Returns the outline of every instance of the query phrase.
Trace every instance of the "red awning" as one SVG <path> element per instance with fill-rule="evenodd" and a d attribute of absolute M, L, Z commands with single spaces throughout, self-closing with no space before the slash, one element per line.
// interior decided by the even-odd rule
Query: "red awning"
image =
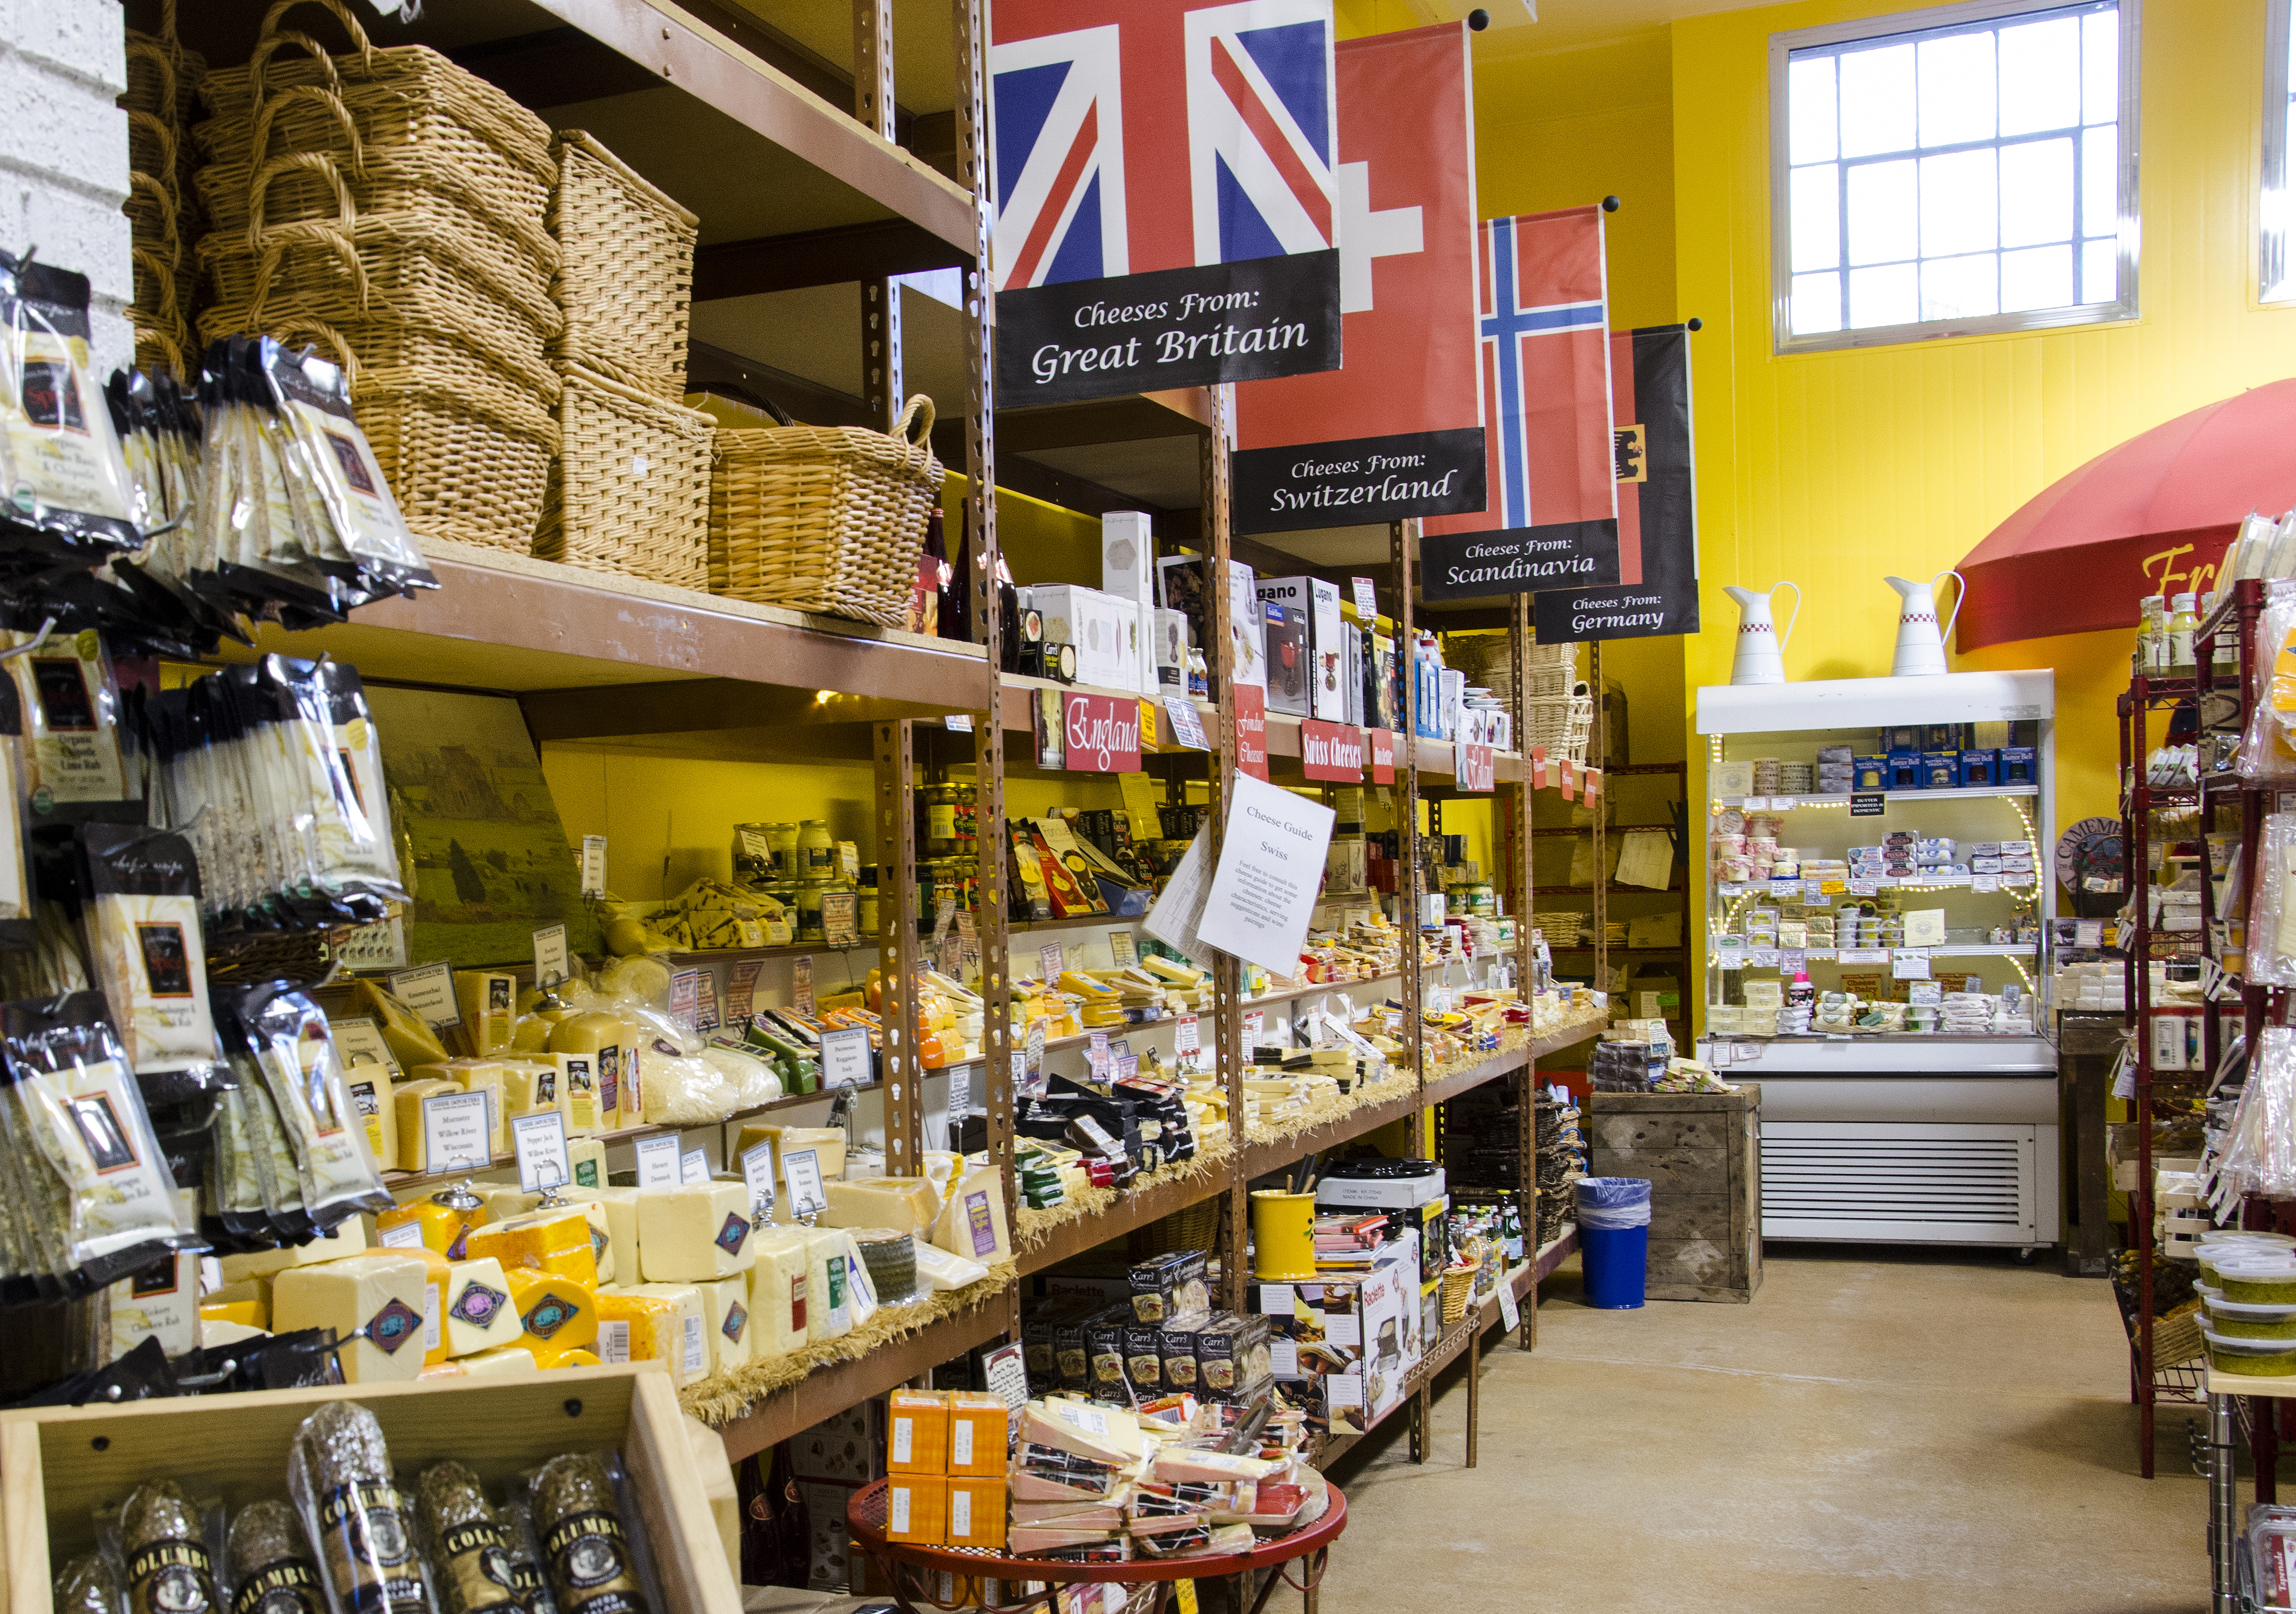
<path fill-rule="evenodd" d="M 2050 485 L 1998 526 L 1960 564 L 1970 596 L 1959 617 L 1955 643 L 1961 652 L 2002 642 L 2135 626 L 2145 594 L 2207 590 L 2240 521 L 2253 510 L 2276 519 L 2296 503 L 2296 379 L 2267 384 L 2170 420 L 2111 449 Z"/>

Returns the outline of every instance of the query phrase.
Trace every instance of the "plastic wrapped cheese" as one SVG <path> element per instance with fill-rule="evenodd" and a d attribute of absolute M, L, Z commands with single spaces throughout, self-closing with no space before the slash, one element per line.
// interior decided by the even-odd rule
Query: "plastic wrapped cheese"
<path fill-rule="evenodd" d="M 738 1275 L 750 1266 L 750 1207 L 747 1187 L 740 1183 L 714 1180 L 643 1192 L 638 1198 L 638 1252 L 640 1270 L 647 1282 L 680 1282 L 712 1281 Z"/>
<path fill-rule="evenodd" d="M 419 1376 L 424 1363 L 426 1323 L 422 1310 L 430 1282 L 429 1264 L 415 1255 L 393 1252 L 371 1254 L 310 1266 L 291 1267 L 280 1273 L 273 1284 L 273 1331 L 283 1333 L 311 1328 L 332 1328 L 338 1339 L 350 1341 L 338 1355 L 347 1382 L 357 1383 L 408 1381 Z"/>
<path fill-rule="evenodd" d="M 1013 1259 L 1013 1250 L 1005 1214 L 1003 1182 L 995 1167 L 985 1166 L 972 1169 L 958 1181 L 935 1222 L 930 1242 L 961 1257 L 987 1263 Z"/>
<path fill-rule="evenodd" d="M 850 1243 L 840 1230 L 815 1228 L 806 1232 L 808 1268 L 808 1330 L 809 1341 L 815 1342 L 843 1337 L 854 1327 L 846 1266 Z"/>
<path fill-rule="evenodd" d="M 822 1225 L 844 1228 L 879 1227 L 921 1235 L 932 1230 L 941 1208 L 939 1192 L 928 1179 L 921 1177 L 871 1177 L 857 1181 L 829 1180 L 825 1184 L 830 1205 L 818 1219 Z"/>
<path fill-rule="evenodd" d="M 751 1361 L 754 1352 L 755 1331 L 748 1303 L 747 1274 L 694 1285 L 702 1301 L 713 1374 L 723 1374 Z"/>
<path fill-rule="evenodd" d="M 629 1287 L 627 1293 L 668 1301 L 678 1307 L 675 1350 L 668 1359 L 674 1382 L 681 1387 L 708 1375 L 710 1371 L 707 1315 L 701 1292 L 697 1285 L 650 1283 Z"/>
<path fill-rule="evenodd" d="M 755 1260 L 750 1274 L 751 1326 L 754 1335 L 753 1354 L 758 1360 L 785 1355 L 807 1344 L 810 1269 L 808 1230 L 791 1227 L 769 1227 L 753 1232 L 750 1241 Z"/>

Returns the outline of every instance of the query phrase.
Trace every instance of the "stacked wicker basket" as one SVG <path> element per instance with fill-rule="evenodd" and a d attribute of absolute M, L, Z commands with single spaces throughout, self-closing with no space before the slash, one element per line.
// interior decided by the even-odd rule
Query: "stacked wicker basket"
<path fill-rule="evenodd" d="M 213 117 L 195 132 L 208 159 L 197 179 L 211 229 L 197 250 L 211 299 L 198 320 L 202 340 L 256 330 L 317 346 L 346 364 L 359 419 L 416 533 L 525 553 L 540 516 L 557 440 L 558 381 L 547 355 L 562 325 L 550 287 L 559 253 L 545 221 L 555 172 L 547 126 L 499 92 L 424 46 L 373 47 L 345 0 L 310 0 L 333 13 L 351 48 L 330 55 L 312 36 L 281 26 L 290 6 L 274 6 L 249 64 L 209 72 L 203 89 Z"/>
<path fill-rule="evenodd" d="M 157 37 L 128 29 L 126 37 L 126 91 L 118 98 L 129 120 L 130 193 L 124 209 L 131 221 L 135 296 L 127 312 L 135 331 L 137 365 L 148 373 L 166 369 L 186 380 L 196 371 L 190 321 L 195 278 L 192 247 L 197 233 L 193 180 L 194 166 L 190 130 L 206 63 L 198 53 L 185 50 L 176 37 L 175 0 L 163 0 L 161 32 Z"/>

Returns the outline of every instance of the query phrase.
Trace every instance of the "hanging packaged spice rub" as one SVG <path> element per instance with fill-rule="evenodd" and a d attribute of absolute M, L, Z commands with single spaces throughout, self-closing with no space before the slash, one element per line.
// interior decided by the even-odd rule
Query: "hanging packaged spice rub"
<path fill-rule="evenodd" d="M 27 746 L 26 795 L 36 820 L 74 822 L 94 819 L 140 823 L 144 818 L 140 789 L 132 787 L 120 729 L 120 697 L 109 657 L 96 631 L 85 629 L 68 636 L 57 635 L 9 663 L 20 695 Z M 12 635 L 9 643 L 20 646 L 33 643 L 30 635 Z"/>
<path fill-rule="evenodd" d="M 130 1062 L 138 1073 L 173 1071 L 216 1060 L 216 1046 L 201 932 L 199 869 L 188 840 L 174 832 L 90 823 L 79 831 L 87 860 L 89 954 L 98 982 L 111 1004 Z"/>
<path fill-rule="evenodd" d="M 438 587 L 351 408 L 345 373 L 308 348 L 293 352 L 264 337 L 256 350 L 275 411 L 301 457 L 288 453 L 290 478 L 299 498 L 299 535 L 321 568 L 347 585 L 354 605 L 381 595 Z"/>
<path fill-rule="evenodd" d="M 303 1209 L 316 1227 L 327 1231 L 357 1212 L 381 1213 L 394 1207 L 369 1151 L 364 1125 L 351 1104 L 325 1017 L 314 1003 L 291 983 L 274 980 L 232 993 L 221 1013 L 225 1037 L 245 1086 L 251 1073 L 271 1097 L 291 1151 Z"/>
<path fill-rule="evenodd" d="M 142 545 L 126 462 L 109 408 L 88 365 L 90 284 L 87 276 L 0 253 L 0 444 L 4 444 L 6 480 L 4 512 L 11 569 L 22 572 L 28 561 L 86 568 Z"/>
<path fill-rule="evenodd" d="M 30 951 L 38 946 L 38 933 L 24 819 L 24 781 L 21 708 L 12 680 L 0 679 L 0 951 Z"/>

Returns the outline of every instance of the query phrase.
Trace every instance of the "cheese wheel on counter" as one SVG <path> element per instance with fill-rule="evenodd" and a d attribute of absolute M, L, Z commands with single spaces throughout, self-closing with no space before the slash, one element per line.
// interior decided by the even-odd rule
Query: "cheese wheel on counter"
<path fill-rule="evenodd" d="M 556 1274 L 526 1268 L 504 1268 L 512 1306 L 521 1325 L 518 1343 L 540 1357 L 555 1350 L 590 1344 L 597 1336 L 599 1322 L 594 1289 Z"/>

